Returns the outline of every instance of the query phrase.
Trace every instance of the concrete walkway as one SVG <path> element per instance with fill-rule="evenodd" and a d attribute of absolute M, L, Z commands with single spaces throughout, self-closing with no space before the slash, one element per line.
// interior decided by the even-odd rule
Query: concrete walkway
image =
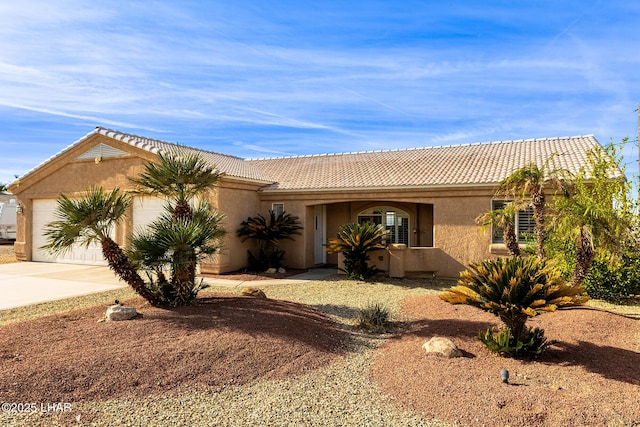
<path fill-rule="evenodd" d="M 71 264 L 32 262 L 17 262 L 19 263 L 0 264 L 0 310 L 46 302 L 122 288 L 127 286 L 124 282 L 120 281 L 108 267 L 100 266 L 90 266 Z M 317 280 L 336 273 L 337 269 L 327 269 L 319 268 L 285 279 L 280 279 L 253 281 L 244 281 L 206 278 L 205 281 L 211 285 L 230 286 L 252 286 L 261 287 L 275 284 L 294 283 L 303 283 L 310 280 Z"/>

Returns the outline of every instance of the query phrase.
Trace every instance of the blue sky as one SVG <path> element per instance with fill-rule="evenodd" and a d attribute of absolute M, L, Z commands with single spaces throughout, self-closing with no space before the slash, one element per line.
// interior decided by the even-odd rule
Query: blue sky
<path fill-rule="evenodd" d="M 632 1 L 345 1 L 116 1 L 21 0 L 0 2 L 0 183 L 13 180 L 99 126 L 247 158 L 416 147 L 544 137 L 594 134 L 602 143 L 627 137 L 637 140 L 637 108 L 640 103 L 640 2 Z M 625 152 L 631 173 L 636 173 L 637 146 Z"/>

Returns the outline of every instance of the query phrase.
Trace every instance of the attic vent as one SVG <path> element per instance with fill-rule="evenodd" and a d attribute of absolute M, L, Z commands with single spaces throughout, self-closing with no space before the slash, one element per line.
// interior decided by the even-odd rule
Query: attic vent
<path fill-rule="evenodd" d="M 76 160 L 92 160 L 108 158 L 112 158 L 126 156 L 127 153 L 118 149 L 117 149 L 105 144 L 99 144 L 78 157 L 77 156 Z"/>

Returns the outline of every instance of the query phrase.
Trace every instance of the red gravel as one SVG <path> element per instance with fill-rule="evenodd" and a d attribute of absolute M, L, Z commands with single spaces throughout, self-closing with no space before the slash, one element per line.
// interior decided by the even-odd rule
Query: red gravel
<path fill-rule="evenodd" d="M 378 350 L 370 375 L 384 390 L 404 406 L 434 418 L 454 424 L 468 426 L 575 426 L 640 425 L 640 321 L 594 309 L 574 309 L 545 314 L 529 321 L 528 325 L 544 328 L 546 337 L 559 342 L 546 354 L 537 361 L 519 361 L 490 354 L 476 337 L 479 331 L 498 324 L 497 317 L 470 306 L 448 304 L 433 296 L 420 296 L 405 300 L 402 311 L 413 320 L 409 331 L 389 341 Z M 426 354 L 420 346 L 433 336 L 449 337 L 467 356 L 450 359 Z M 500 372 L 504 367 L 510 371 L 510 384 L 500 382 Z"/>

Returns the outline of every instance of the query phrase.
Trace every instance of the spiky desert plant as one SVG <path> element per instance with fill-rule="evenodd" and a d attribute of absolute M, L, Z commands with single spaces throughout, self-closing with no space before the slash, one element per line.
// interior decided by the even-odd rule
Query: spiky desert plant
<path fill-rule="evenodd" d="M 337 237 L 329 239 L 326 251 L 329 253 L 338 253 L 342 252 L 344 256 L 344 268 L 341 270 L 348 274 L 349 278 L 360 280 L 365 280 L 379 272 L 377 268 L 368 265 L 369 256 L 369 252 L 376 250 L 386 248 L 382 241 L 389 235 L 389 231 L 382 225 L 369 222 L 362 223 L 351 223 L 340 226 Z"/>
<path fill-rule="evenodd" d="M 88 191 L 84 197 L 73 199 L 63 194 L 58 199 L 55 215 L 57 219 L 46 226 L 44 233 L 48 243 L 42 247 L 52 253 L 65 253 L 76 243 L 87 246 L 94 242 L 101 243 L 103 256 L 111 269 L 140 295 L 152 304 L 157 306 L 160 302 L 147 286 L 122 249 L 110 236 L 115 225 L 123 220 L 131 203 L 130 195 L 120 193 L 117 187 L 109 192 L 100 187 L 94 187 Z"/>
<path fill-rule="evenodd" d="M 558 269 L 549 261 L 542 260 L 536 256 L 524 257 L 502 258 L 471 263 L 468 269 L 460 273 L 458 284 L 439 295 L 441 299 L 452 304 L 467 304 L 497 315 L 509 330 L 515 344 L 530 332 L 524 328 L 528 319 L 542 313 L 554 311 L 558 308 L 580 305 L 589 300 L 581 286 L 571 286 L 566 283 Z"/>

